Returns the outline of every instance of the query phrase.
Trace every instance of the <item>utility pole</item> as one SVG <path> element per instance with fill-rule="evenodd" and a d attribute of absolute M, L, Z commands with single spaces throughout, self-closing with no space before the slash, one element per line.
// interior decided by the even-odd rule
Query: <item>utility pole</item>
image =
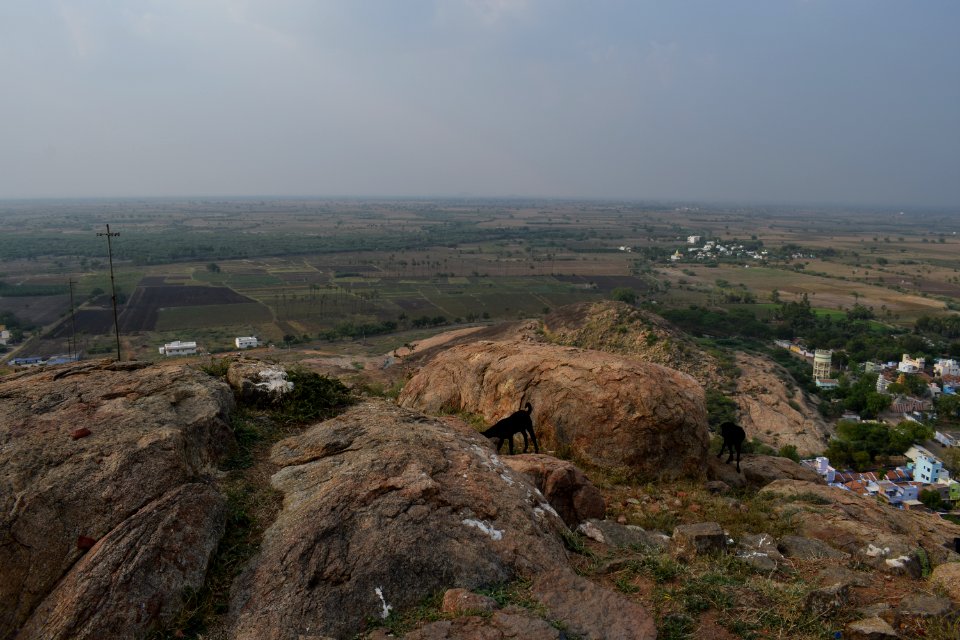
<path fill-rule="evenodd" d="M 112 247 L 111 238 L 119 236 L 119 232 L 110 232 L 109 224 L 106 224 L 106 232 L 97 233 L 97 236 L 106 236 L 108 244 L 108 250 L 111 286 L 112 300 L 116 339 L 117 357 L 118 361 L 122 361 L 119 334 L 119 329 L 114 274 L 112 259 Z"/>

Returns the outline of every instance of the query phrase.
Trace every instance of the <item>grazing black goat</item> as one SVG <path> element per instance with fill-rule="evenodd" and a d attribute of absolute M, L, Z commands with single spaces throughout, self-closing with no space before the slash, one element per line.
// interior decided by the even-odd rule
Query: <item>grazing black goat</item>
<path fill-rule="evenodd" d="M 486 430 L 481 434 L 488 438 L 497 440 L 497 452 L 499 452 L 505 439 L 509 444 L 509 453 L 513 455 L 513 435 L 519 433 L 523 436 L 524 443 L 523 452 L 526 452 L 528 445 L 528 434 L 534 445 L 535 452 L 539 453 L 538 443 L 534 431 L 531 417 L 532 409 L 531 403 L 527 402 L 524 409 L 519 410 L 502 419 Z"/>
<path fill-rule="evenodd" d="M 723 443 L 720 452 L 717 457 L 721 457 L 725 449 L 729 448 L 729 454 L 728 459 L 724 462 L 728 463 L 732 460 L 735 447 L 737 453 L 736 466 L 738 473 L 740 472 L 740 461 L 742 444 L 746 437 L 745 430 L 734 422 L 726 421 L 720 425 L 720 433 L 723 439 Z"/>

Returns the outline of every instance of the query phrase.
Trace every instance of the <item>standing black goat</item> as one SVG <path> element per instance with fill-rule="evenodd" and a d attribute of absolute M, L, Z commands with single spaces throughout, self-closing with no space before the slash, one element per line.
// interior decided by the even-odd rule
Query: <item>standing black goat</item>
<path fill-rule="evenodd" d="M 725 449 L 729 448 L 729 458 L 724 462 L 729 463 L 733 457 L 735 447 L 737 455 L 736 464 L 737 472 L 740 473 L 740 461 L 742 444 L 746 437 L 745 430 L 734 422 L 726 421 L 720 425 L 720 434 L 723 439 L 723 443 L 720 452 L 717 457 L 721 457 Z"/>
<path fill-rule="evenodd" d="M 524 443 L 523 452 L 526 452 L 528 445 L 528 434 L 534 445 L 535 452 L 539 453 L 538 443 L 534 431 L 531 417 L 532 409 L 531 403 L 527 402 L 525 407 L 502 419 L 480 434 L 491 439 L 496 439 L 498 453 L 505 439 L 509 444 L 509 453 L 513 455 L 513 435 L 519 433 L 523 436 Z"/>

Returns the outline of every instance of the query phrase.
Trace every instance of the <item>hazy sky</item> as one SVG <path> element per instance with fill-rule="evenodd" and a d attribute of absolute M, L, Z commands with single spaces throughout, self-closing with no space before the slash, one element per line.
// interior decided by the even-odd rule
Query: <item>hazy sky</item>
<path fill-rule="evenodd" d="M 341 0 L 0 0 L 0 197 L 239 195 L 512 195 L 960 206 L 960 3 L 955 0 L 702 0 Z"/>

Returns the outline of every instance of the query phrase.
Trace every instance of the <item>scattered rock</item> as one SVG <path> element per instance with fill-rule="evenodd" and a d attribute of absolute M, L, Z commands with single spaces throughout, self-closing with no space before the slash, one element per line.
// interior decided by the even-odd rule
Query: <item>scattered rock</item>
<path fill-rule="evenodd" d="M 798 524 L 801 535 L 822 540 L 843 551 L 863 557 L 863 552 L 872 544 L 875 548 L 896 550 L 924 548 L 932 565 L 960 560 L 960 556 L 952 551 L 954 537 L 960 537 L 960 526 L 930 514 L 901 510 L 859 496 L 852 492 L 825 485 L 795 480 L 778 480 L 760 490 L 778 494 L 776 512 L 790 510 Z M 904 567 L 896 568 L 897 558 L 886 557 L 876 564 L 884 571 L 902 572 Z"/>
<path fill-rule="evenodd" d="M 647 531 L 636 525 L 623 525 L 605 520 L 592 519 L 582 523 L 576 530 L 589 538 L 601 543 L 616 547 L 637 547 L 645 550 L 662 551 L 666 549 L 669 544 L 670 538 L 664 534 L 657 532 Z"/>
<path fill-rule="evenodd" d="M 858 557 L 865 562 L 887 573 L 902 575 L 907 575 L 915 579 L 922 578 L 922 564 L 918 549 L 899 542 L 890 542 L 889 546 L 879 547 L 869 543 L 865 548 L 860 550 Z"/>
<path fill-rule="evenodd" d="M 467 426 L 445 422 L 377 400 L 356 405 L 336 418 L 315 425 L 273 446 L 270 460 L 281 468 L 270 481 L 283 495 L 283 509 L 265 533 L 259 553 L 237 582 L 231 609 L 234 622 L 230 637 L 238 640 L 295 636 L 309 632 L 341 637 L 357 634 L 368 618 L 384 618 L 391 612 L 414 606 L 433 593 L 455 587 L 472 590 L 567 565 L 559 533 L 567 527 L 526 478 L 505 466 L 484 438 Z"/>
<path fill-rule="evenodd" d="M 573 463 L 542 454 L 521 454 L 502 458 L 505 464 L 515 471 L 527 476 L 569 527 L 574 528 L 582 521 L 592 518 L 603 518 L 606 511 L 606 503 L 601 493 Z"/>
<path fill-rule="evenodd" d="M 840 583 L 851 586 L 862 587 L 870 586 L 871 582 L 871 578 L 870 574 L 858 571 L 854 571 L 842 566 L 834 565 L 828 565 L 818 572 L 817 576 L 821 584 L 827 585 Z"/>
<path fill-rule="evenodd" d="M 823 558 L 846 561 L 850 558 L 850 554 L 834 549 L 820 540 L 796 536 L 784 536 L 778 545 L 778 549 L 784 556 L 806 560 L 819 559 Z"/>
<path fill-rule="evenodd" d="M 711 494 L 725 494 L 731 491 L 730 485 L 723 481 L 717 480 L 713 480 L 705 482 L 705 487 Z"/>
<path fill-rule="evenodd" d="M 949 597 L 955 602 L 960 603 L 960 562 L 951 562 L 937 566 L 933 571 L 931 578 L 931 582 L 940 586 L 944 589 Z"/>
<path fill-rule="evenodd" d="M 496 601 L 489 597 L 474 593 L 466 589 L 458 588 L 445 591 L 442 603 L 441 610 L 446 613 L 491 612 L 498 608 Z"/>
<path fill-rule="evenodd" d="M 719 459 L 715 456 L 709 456 L 707 460 L 707 477 L 714 481 L 721 481 L 733 487 L 750 487 L 761 488 L 776 480 L 785 479 L 802 480 L 819 484 L 823 482 L 819 475 L 813 470 L 798 464 L 787 458 L 755 454 L 746 454 L 741 457 L 741 472 L 738 473 L 734 462 L 728 463 L 723 462 L 726 458 Z"/>
<path fill-rule="evenodd" d="M 586 640 L 630 640 L 651 639 L 656 637 L 656 630 L 653 618 L 643 606 L 613 591 L 605 589 L 586 579 L 576 575 L 567 569 L 560 569 L 541 574 L 534 579 L 532 590 L 533 596 L 546 607 L 551 619 L 559 620 L 574 634 Z"/>
<path fill-rule="evenodd" d="M 92 434 L 91 429 L 84 427 L 75 430 L 71 433 L 71 437 L 74 441 L 88 436 Z"/>
<path fill-rule="evenodd" d="M 703 522 L 694 524 L 677 526 L 673 532 L 671 542 L 671 551 L 674 556 L 685 558 L 691 558 L 695 556 L 725 551 L 727 543 L 727 536 L 718 523 L 712 522 Z"/>
<path fill-rule="evenodd" d="M 952 602 L 949 598 L 919 593 L 914 593 L 906 596 L 902 599 L 897 609 L 898 616 L 919 617 L 926 617 L 941 616 L 950 613 L 953 608 Z"/>
<path fill-rule="evenodd" d="M 649 477 L 700 476 L 709 441 L 703 388 L 689 376 L 661 366 L 610 353 L 522 342 L 479 342 L 455 346 L 437 355 L 405 385 L 398 399 L 399 405 L 437 414 L 442 410 L 466 410 L 481 414 L 490 423 L 516 410 L 521 399 L 533 403 L 533 423 L 543 447 L 564 448 L 596 465 L 628 468 L 632 474 Z"/>
<path fill-rule="evenodd" d="M 497 611 L 490 617 L 469 616 L 457 618 L 453 620 L 433 622 L 416 631 L 406 634 L 403 640 L 503 640 L 512 639 L 535 640 L 561 640 L 560 632 L 547 622 L 528 613 Z M 394 637 L 385 634 L 378 637 L 385 640 Z"/>
<path fill-rule="evenodd" d="M 849 599 L 849 586 L 844 584 L 836 584 L 816 589 L 807 594 L 804 604 L 806 610 L 816 615 L 828 615 L 839 610 L 846 605 Z"/>
<path fill-rule="evenodd" d="M 882 602 L 878 602 L 858 609 L 857 614 L 864 618 L 869 618 L 878 617 L 882 618 L 888 622 L 893 622 L 895 618 L 894 613 L 889 604 Z"/>
<path fill-rule="evenodd" d="M 293 383 L 288 380 L 286 371 L 279 365 L 273 365 L 254 360 L 240 359 L 231 362 L 227 371 L 226 379 L 241 400 L 255 404 L 274 402 L 293 389 Z"/>
<path fill-rule="evenodd" d="M 846 633 L 845 638 L 852 640 L 891 640 L 899 637 L 891 625 L 881 618 L 877 617 L 873 617 L 849 623 L 845 629 Z"/>
<path fill-rule="evenodd" d="M 743 537 L 739 542 L 739 547 L 736 556 L 760 571 L 775 571 L 784 558 L 777 548 L 776 540 L 770 534 L 750 534 Z"/>

